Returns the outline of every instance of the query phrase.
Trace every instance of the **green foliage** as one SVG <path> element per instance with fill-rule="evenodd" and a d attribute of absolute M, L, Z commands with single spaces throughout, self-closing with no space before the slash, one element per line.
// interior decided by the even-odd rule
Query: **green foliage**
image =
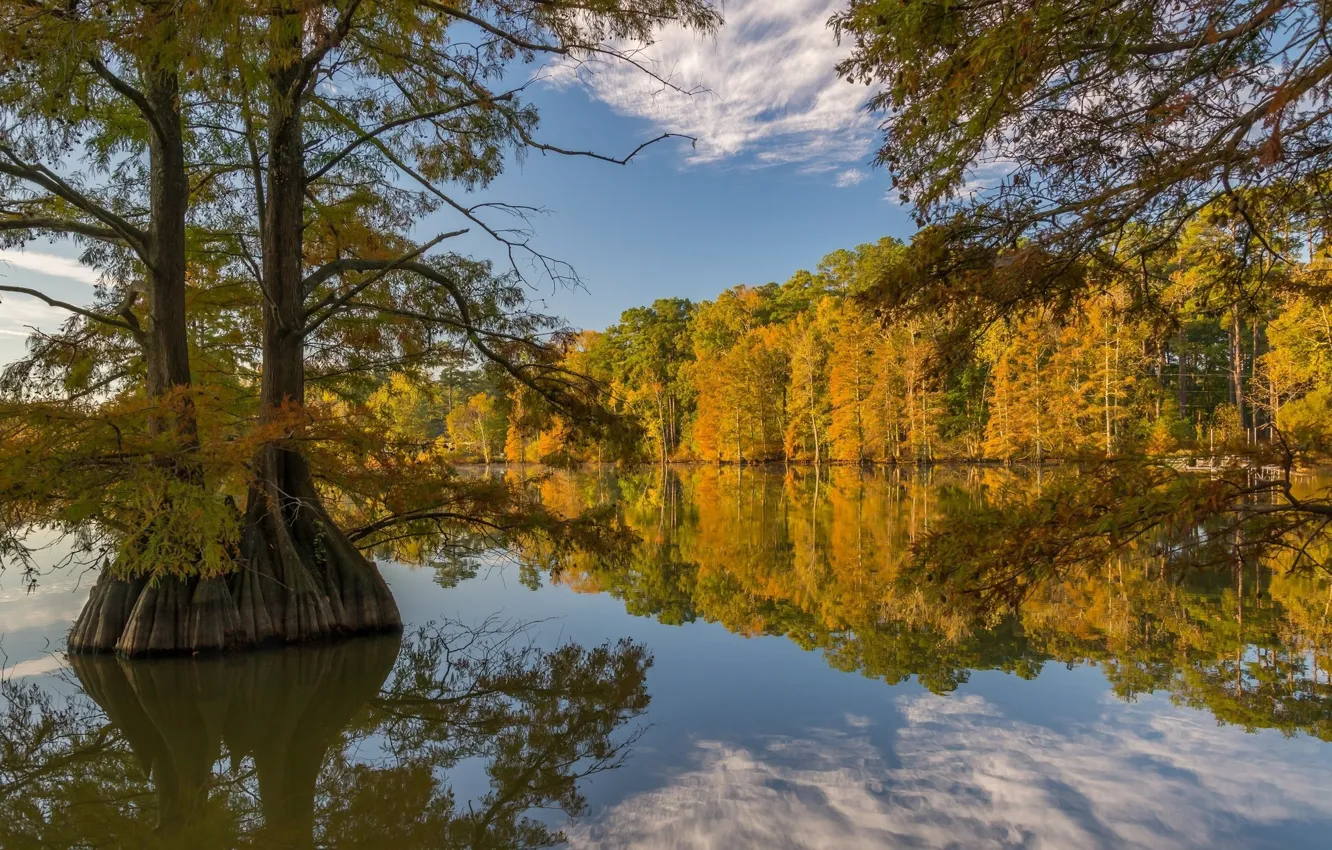
<path fill-rule="evenodd" d="M 247 439 L 224 439 L 228 415 L 206 395 L 194 392 L 153 403 L 130 394 L 95 407 L 87 403 L 0 404 L 0 490 L 6 494 L 0 505 L 0 564 L 29 565 L 29 555 L 23 541 L 32 527 L 45 527 L 73 536 L 84 555 L 110 564 L 116 575 L 125 577 L 216 576 L 233 572 L 242 519 L 234 501 L 244 496 L 243 462 L 256 446 Z M 208 438 L 206 449 L 182 453 L 173 433 L 155 431 L 153 423 L 172 415 L 182 403 L 189 403 Z"/>
<path fill-rule="evenodd" d="M 899 187 L 921 214 L 944 220 L 957 213 L 961 229 L 995 247 L 1014 246 L 1027 235 L 1072 253 L 1138 223 L 1169 229 L 1186 221 L 1197 209 L 1223 192 L 1278 186 L 1292 199 L 1319 184 L 1329 165 L 1323 140 L 1329 119 L 1316 104 L 1329 82 L 1328 47 L 1320 38 L 1320 5 L 1302 0 L 1170 3 L 1130 0 L 1110 4 L 1032 0 L 998 14 L 985 5 L 941 4 L 931 0 L 853 0 L 831 20 L 837 35 L 851 42 L 851 54 L 838 68 L 847 80 L 881 85 L 870 105 L 886 115 L 880 159 L 891 167 Z M 1003 162 L 1005 175 L 983 193 L 965 191 L 976 166 Z M 1244 217 L 1243 204 L 1233 200 L 1230 215 Z M 1303 198 L 1316 211 L 1321 203 L 1306 193 Z"/>
<path fill-rule="evenodd" d="M 111 561 L 112 573 L 119 578 L 152 577 L 167 575 L 209 578 L 232 574 L 236 567 L 236 550 L 241 534 L 241 516 L 234 503 L 169 472 L 150 468 L 120 483 L 127 500 L 118 506 L 116 518 L 123 531 Z M 66 509 L 65 520 L 76 525 L 92 517 L 99 507 L 92 502 L 77 502 Z M 126 523 L 126 513 L 134 519 Z"/>
<path fill-rule="evenodd" d="M 1282 409 L 1283 426 L 1298 443 L 1320 446 L 1332 446 L 1332 387 L 1320 387 L 1291 402 Z"/>

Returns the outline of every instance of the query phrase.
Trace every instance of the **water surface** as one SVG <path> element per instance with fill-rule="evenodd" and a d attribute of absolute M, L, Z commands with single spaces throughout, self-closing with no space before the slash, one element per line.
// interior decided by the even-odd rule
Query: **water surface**
<path fill-rule="evenodd" d="M 409 847 L 775 847 L 1323 847 L 1332 823 L 1332 701 L 1328 583 L 1247 564 L 1221 571 L 1177 571 L 1163 559 L 1142 558 L 1068 580 L 984 629 L 948 633 L 911 613 L 892 584 L 907 545 L 958 500 L 980 497 L 1007 472 L 950 469 L 932 473 L 686 468 L 671 473 L 557 475 L 539 486 L 543 500 L 561 510 L 611 504 L 634 537 L 615 557 L 575 556 L 553 574 L 520 562 L 533 551 L 383 568 L 410 626 L 405 636 L 216 659 L 128 662 L 107 658 L 66 660 L 58 649 L 90 583 L 72 570 L 54 572 L 28 595 L 11 574 L 0 588 L 0 622 L 9 680 L 0 786 L 0 847 L 274 846 Z"/>

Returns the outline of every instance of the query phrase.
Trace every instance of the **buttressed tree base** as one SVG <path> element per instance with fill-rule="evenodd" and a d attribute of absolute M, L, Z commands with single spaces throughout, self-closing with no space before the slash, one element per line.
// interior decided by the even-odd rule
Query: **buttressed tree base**
<path fill-rule="evenodd" d="M 288 480 L 300 487 L 291 493 L 252 492 L 246 516 L 237 571 L 229 576 L 210 578 L 167 576 L 155 580 L 118 578 L 104 569 L 71 633 L 68 646 L 75 653 L 115 652 L 136 656 L 246 649 L 278 643 L 298 643 L 347 636 L 401 631 L 402 621 L 390 591 L 374 563 L 363 556 L 331 519 L 314 489 L 304 457 L 271 447 L 262 453 L 262 461 L 272 466 L 267 481 Z M 279 465 L 287 474 L 278 476 Z"/>

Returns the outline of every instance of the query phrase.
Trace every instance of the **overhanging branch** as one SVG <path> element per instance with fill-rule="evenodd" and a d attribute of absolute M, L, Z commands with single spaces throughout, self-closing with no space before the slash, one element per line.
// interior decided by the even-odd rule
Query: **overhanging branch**
<path fill-rule="evenodd" d="M 31 288 L 0 285 L 0 292 L 8 292 L 27 295 L 38 299 L 53 307 L 63 309 L 93 321 L 126 331 L 138 336 L 139 331 L 127 322 L 58 300 L 54 299 L 39 291 Z"/>

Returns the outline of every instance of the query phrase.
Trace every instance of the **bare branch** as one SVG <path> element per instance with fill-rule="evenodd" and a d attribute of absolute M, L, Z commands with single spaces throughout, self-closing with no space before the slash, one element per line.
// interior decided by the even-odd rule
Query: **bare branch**
<path fill-rule="evenodd" d="M 373 274 L 344 293 L 339 295 L 332 294 L 317 304 L 304 311 L 307 323 L 301 330 L 301 336 L 309 334 L 332 316 L 342 304 L 395 269 L 420 256 L 433 247 L 446 239 L 466 233 L 466 229 L 442 234 L 429 242 L 394 260 L 388 261 Z M 327 306 L 327 312 L 322 316 L 315 318 L 314 314 Z M 314 286 L 307 287 L 307 282 L 302 282 L 302 292 L 309 292 Z M 320 274 L 321 269 L 314 274 Z"/>
<path fill-rule="evenodd" d="M 0 291 L 27 295 L 38 299 L 53 307 L 63 309 L 96 322 L 121 329 L 137 335 L 137 329 L 125 322 L 111 317 L 52 298 L 37 290 L 23 287 L 0 285 Z"/>
<path fill-rule="evenodd" d="M 54 233 L 67 233 L 119 244 L 125 244 L 125 238 L 115 230 L 69 219 L 50 217 L 0 217 L 0 231 L 31 230 Z"/>
<path fill-rule="evenodd" d="M 510 91 L 493 98 L 474 98 L 439 109 L 402 117 L 388 122 L 363 134 L 348 144 L 328 161 L 306 177 L 306 183 L 314 182 L 336 166 L 340 161 L 371 140 L 393 129 L 420 121 L 430 121 L 458 111 L 482 104 L 514 99 L 515 92 Z"/>
<path fill-rule="evenodd" d="M 300 71 L 294 84 L 295 92 L 304 91 L 314 78 L 314 72 L 328 52 L 339 46 L 350 30 L 355 16 L 361 4 L 361 0 L 348 0 L 347 5 L 340 14 L 337 21 L 332 29 L 324 33 L 310 53 L 303 57 Z"/>
<path fill-rule="evenodd" d="M 78 208 L 89 215 L 103 222 L 111 229 L 124 238 L 146 264 L 148 257 L 148 238 L 147 234 L 118 215 L 106 209 L 86 195 L 71 186 L 44 165 L 24 162 L 8 145 L 0 144 L 0 153 L 8 162 L 0 162 L 0 174 L 6 174 L 35 184 Z"/>
<path fill-rule="evenodd" d="M 133 103 L 151 127 L 159 140 L 165 141 L 166 137 L 165 130 L 159 119 L 156 111 L 145 95 L 133 86 L 115 74 L 97 57 L 90 57 L 88 62 L 95 72 L 117 92 Z"/>

